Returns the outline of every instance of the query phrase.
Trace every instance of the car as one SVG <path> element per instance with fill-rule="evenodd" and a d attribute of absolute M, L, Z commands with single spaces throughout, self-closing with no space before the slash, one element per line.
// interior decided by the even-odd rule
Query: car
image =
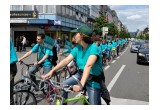
<path fill-rule="evenodd" d="M 138 49 L 143 42 L 137 41 L 134 42 L 133 41 L 130 49 L 130 50 L 131 53 L 135 52 L 136 54 L 138 51 Z"/>
<path fill-rule="evenodd" d="M 141 45 L 138 50 L 137 55 L 137 64 L 142 63 L 148 63 L 149 65 L 149 43 L 145 43 Z"/>

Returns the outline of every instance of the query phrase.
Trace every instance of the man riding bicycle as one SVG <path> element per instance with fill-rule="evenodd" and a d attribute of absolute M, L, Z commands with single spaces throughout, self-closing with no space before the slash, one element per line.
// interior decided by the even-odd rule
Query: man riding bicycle
<path fill-rule="evenodd" d="M 51 57 L 49 56 L 53 56 L 53 52 L 52 51 L 48 49 L 43 46 L 45 35 L 46 34 L 40 33 L 42 34 L 38 34 L 37 37 L 37 44 L 33 46 L 33 48 L 28 52 L 20 58 L 17 60 L 20 62 L 24 59 L 29 56 L 33 53 L 37 53 L 37 62 L 34 63 L 34 66 L 29 69 L 29 73 L 32 81 L 37 84 L 36 79 L 37 78 L 33 75 L 43 67 L 43 74 L 45 74 L 49 72 L 52 68 Z"/>

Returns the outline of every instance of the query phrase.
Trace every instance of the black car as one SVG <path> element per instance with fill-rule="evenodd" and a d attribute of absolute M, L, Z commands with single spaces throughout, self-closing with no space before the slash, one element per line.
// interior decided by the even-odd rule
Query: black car
<path fill-rule="evenodd" d="M 142 63 L 148 63 L 149 65 L 149 43 L 144 43 L 146 44 L 142 44 L 139 48 L 137 54 L 137 64 Z"/>

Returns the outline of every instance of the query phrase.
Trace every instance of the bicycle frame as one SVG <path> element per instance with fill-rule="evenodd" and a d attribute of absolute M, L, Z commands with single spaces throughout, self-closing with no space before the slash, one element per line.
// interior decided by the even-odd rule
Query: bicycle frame
<path fill-rule="evenodd" d="M 53 101 L 53 104 L 58 105 L 62 105 L 64 103 L 73 102 L 80 101 L 81 105 L 85 105 L 83 104 L 88 105 L 89 105 L 89 103 L 85 95 L 85 93 L 82 93 L 82 95 L 72 98 L 68 98 L 64 100 L 64 98 L 62 96 L 61 91 L 64 90 L 64 87 L 59 85 L 63 85 L 61 83 L 53 81 L 50 79 L 48 80 L 50 81 L 46 81 L 50 87 L 49 89 L 50 89 L 47 94 L 46 97 L 46 99 L 52 97 Z M 53 92 L 55 94 L 50 94 Z M 56 93 L 61 93 L 57 95 Z M 71 91 L 70 89 L 69 91 Z"/>
<path fill-rule="evenodd" d="M 73 102 L 80 101 L 81 103 L 81 105 L 88 104 L 89 106 L 89 103 L 87 99 L 84 95 L 82 95 L 72 98 L 68 98 L 63 101 L 63 103 Z"/>

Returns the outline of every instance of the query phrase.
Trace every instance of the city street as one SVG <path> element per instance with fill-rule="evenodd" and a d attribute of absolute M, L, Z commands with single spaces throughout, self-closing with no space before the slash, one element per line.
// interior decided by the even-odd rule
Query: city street
<path fill-rule="evenodd" d="M 113 60 L 109 66 L 104 66 L 104 70 L 106 81 L 105 83 L 107 87 L 110 92 L 111 98 L 111 105 L 148 105 L 149 103 L 149 65 L 140 65 L 136 63 L 136 53 L 130 53 L 130 47 L 131 43 L 129 43 L 128 47 L 126 47 L 120 55 L 120 56 Z M 45 103 L 44 96 L 42 92 L 37 92 L 36 98 L 37 98 L 38 105 L 44 105 L 48 103 Z M 25 63 L 32 63 L 36 61 L 37 54 L 34 54 L 24 60 Z M 18 68 L 18 72 L 15 78 L 15 80 L 16 82 L 19 78 L 20 80 L 20 70 L 21 68 L 19 64 L 17 64 Z M 74 96 L 81 94 L 79 93 L 71 93 L 70 92 L 69 97 L 76 97 Z M 20 52 L 22 53 L 17 52 L 18 57 L 20 57 L 26 52 Z M 103 100 L 102 99 L 102 104 L 105 104 Z M 27 48 L 27 52 L 29 49 L 30 48 Z M 75 103 L 78 104 L 80 103 Z"/>

